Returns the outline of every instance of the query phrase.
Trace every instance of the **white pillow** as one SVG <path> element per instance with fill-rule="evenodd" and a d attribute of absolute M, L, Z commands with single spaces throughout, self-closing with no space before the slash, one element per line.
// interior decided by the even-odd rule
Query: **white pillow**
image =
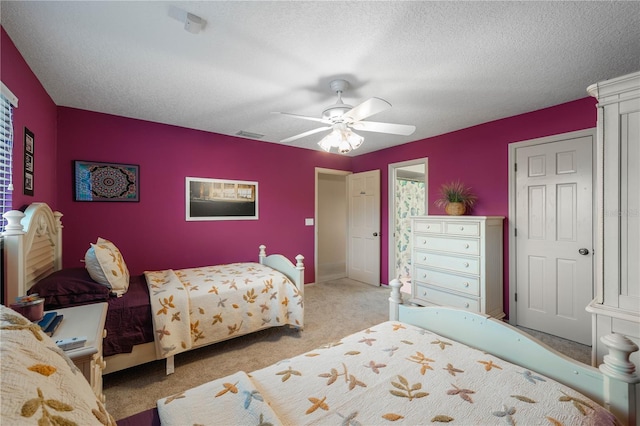
<path fill-rule="evenodd" d="M 97 243 L 90 246 L 85 255 L 85 266 L 92 279 L 99 283 L 111 288 L 112 292 L 119 296 L 125 293 L 128 289 L 130 276 L 128 269 L 120 252 L 112 242 L 102 238 L 98 238 Z"/>

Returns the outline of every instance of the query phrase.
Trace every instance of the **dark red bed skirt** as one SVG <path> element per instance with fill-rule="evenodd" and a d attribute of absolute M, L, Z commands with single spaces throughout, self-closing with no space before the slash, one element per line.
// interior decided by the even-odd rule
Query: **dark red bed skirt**
<path fill-rule="evenodd" d="M 119 420 L 116 422 L 118 426 L 159 426 L 161 425 L 157 408 L 154 408 L 144 411 L 123 419 Z"/>

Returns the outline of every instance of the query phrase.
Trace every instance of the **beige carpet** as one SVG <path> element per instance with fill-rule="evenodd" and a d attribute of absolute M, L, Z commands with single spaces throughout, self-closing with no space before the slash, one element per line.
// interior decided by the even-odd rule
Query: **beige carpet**
<path fill-rule="evenodd" d="M 157 400 L 240 370 L 248 372 L 268 366 L 284 358 L 288 358 L 311 350 L 330 342 L 338 341 L 343 337 L 388 319 L 388 303 L 389 289 L 385 287 L 373 287 L 346 278 L 322 283 L 305 286 L 305 329 L 300 332 L 287 328 L 270 329 L 178 355 L 175 360 L 176 374 L 165 376 L 165 362 L 159 361 L 104 376 L 104 389 L 108 411 L 118 420 L 155 406 Z M 546 344 L 583 362 L 589 362 L 591 348 L 551 336 L 539 334 L 538 338 L 544 337 Z"/>

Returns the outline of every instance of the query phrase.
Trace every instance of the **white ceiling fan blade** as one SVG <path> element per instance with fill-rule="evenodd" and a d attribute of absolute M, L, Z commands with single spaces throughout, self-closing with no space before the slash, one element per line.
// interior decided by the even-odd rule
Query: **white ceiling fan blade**
<path fill-rule="evenodd" d="M 295 114 L 283 112 L 274 112 L 272 113 L 277 114 L 286 115 L 295 118 L 319 122 L 326 124 L 331 124 L 331 122 L 320 118 L 313 117 Z"/>
<path fill-rule="evenodd" d="M 416 127 L 412 125 L 396 124 L 379 122 L 363 121 L 358 121 L 349 126 L 353 128 L 353 129 L 363 131 L 377 132 L 401 135 L 407 136 L 413 134 L 416 128 Z"/>
<path fill-rule="evenodd" d="M 345 121 L 352 122 L 356 122 L 375 114 L 379 113 L 388 109 L 391 108 L 391 104 L 384 100 L 379 98 L 373 97 L 356 106 L 350 110 L 346 112 L 343 116 Z"/>
<path fill-rule="evenodd" d="M 331 125 L 326 127 L 322 127 L 310 130 L 288 138 L 284 139 L 279 142 L 283 143 L 287 143 L 307 136 L 327 130 L 332 129 Z"/>

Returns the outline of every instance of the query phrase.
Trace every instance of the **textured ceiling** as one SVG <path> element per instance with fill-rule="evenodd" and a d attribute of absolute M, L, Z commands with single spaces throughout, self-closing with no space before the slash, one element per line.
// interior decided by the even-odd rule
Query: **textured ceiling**
<path fill-rule="evenodd" d="M 243 131 L 265 135 L 261 140 L 274 143 L 322 124 L 271 113 L 277 111 L 320 117 L 323 110 L 337 100 L 328 83 L 338 77 L 347 79 L 353 86 L 342 95 L 346 103 L 354 105 L 376 95 L 394 106 L 369 120 L 416 125 L 417 131 L 409 137 L 363 132 L 364 145 L 350 155 L 357 155 L 585 97 L 588 84 L 640 70 L 640 2 L 468 2 L 206 1 L 109 1 L 1 1 L 1 23 L 56 104 L 230 135 Z M 207 24 L 199 34 L 188 33 L 175 18 L 176 7 L 204 18 Z M 323 132 L 288 143 L 299 148 L 317 149 Z"/>

